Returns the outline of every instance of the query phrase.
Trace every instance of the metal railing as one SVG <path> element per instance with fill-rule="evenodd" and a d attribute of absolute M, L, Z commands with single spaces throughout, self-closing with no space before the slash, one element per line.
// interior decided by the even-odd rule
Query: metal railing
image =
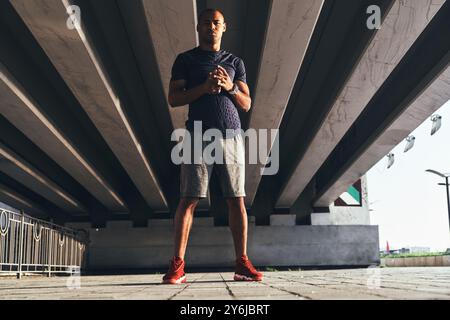
<path fill-rule="evenodd" d="M 58 273 L 79 274 L 84 266 L 87 241 L 87 237 L 75 230 L 59 226 L 52 223 L 25 215 L 22 211 L 19 213 L 0 208 L 0 273 L 16 273 L 18 278 L 21 278 L 24 273 L 43 273 L 49 276 L 54 273 Z"/>

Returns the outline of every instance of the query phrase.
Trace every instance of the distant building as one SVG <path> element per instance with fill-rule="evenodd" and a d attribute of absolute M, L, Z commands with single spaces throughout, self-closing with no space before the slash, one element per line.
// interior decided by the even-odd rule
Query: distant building
<path fill-rule="evenodd" d="M 389 249 L 380 251 L 380 254 L 401 254 L 424 253 L 428 253 L 431 251 L 429 247 L 403 247 L 405 248 L 395 249 Z"/>
<path fill-rule="evenodd" d="M 410 252 L 411 253 L 429 253 L 431 251 L 429 247 L 410 247 L 408 248 Z"/>

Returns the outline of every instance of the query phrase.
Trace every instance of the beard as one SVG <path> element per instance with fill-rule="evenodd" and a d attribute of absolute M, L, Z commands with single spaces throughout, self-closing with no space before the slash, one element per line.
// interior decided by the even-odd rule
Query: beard
<path fill-rule="evenodd" d="M 221 39 L 217 36 L 211 36 L 207 35 L 205 36 L 204 36 L 202 40 L 206 43 L 211 45 L 214 44 L 218 43 L 220 40 Z"/>

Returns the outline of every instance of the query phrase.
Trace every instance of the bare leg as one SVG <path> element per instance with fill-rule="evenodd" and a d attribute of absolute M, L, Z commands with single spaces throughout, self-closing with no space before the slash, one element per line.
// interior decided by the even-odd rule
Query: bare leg
<path fill-rule="evenodd" d="M 226 198 L 229 210 L 229 226 L 231 230 L 234 242 L 236 258 L 239 258 L 243 255 L 247 255 L 247 231 L 248 227 L 247 214 L 245 206 L 243 197 L 238 197 L 234 198 Z"/>
<path fill-rule="evenodd" d="M 194 211 L 198 203 L 199 199 L 197 198 L 181 198 L 177 209 L 174 221 L 175 229 L 175 241 L 174 256 L 184 259 L 186 249 L 188 241 L 189 234 L 192 226 Z"/>

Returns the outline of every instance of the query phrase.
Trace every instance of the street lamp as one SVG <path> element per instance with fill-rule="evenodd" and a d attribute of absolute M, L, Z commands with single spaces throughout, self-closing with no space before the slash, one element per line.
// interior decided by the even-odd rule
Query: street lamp
<path fill-rule="evenodd" d="M 443 178 L 445 178 L 445 183 L 439 183 L 439 185 L 446 185 L 447 197 L 448 214 L 449 218 L 449 228 L 450 226 L 450 196 L 449 185 L 450 187 L 449 181 L 450 173 L 448 173 L 444 174 L 434 170 L 429 169 L 425 171 L 428 172 L 429 172 L 437 175 Z"/>

